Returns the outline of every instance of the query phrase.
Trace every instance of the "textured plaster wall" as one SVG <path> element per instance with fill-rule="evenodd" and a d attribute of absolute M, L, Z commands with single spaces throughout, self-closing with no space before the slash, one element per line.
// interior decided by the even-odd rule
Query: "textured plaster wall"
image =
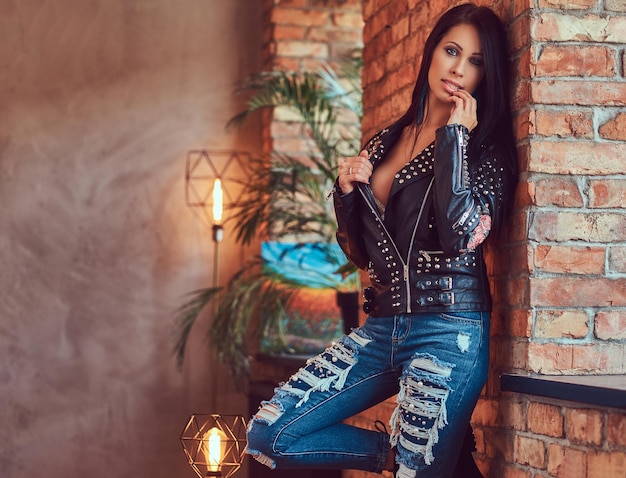
<path fill-rule="evenodd" d="M 197 148 L 260 150 L 255 126 L 225 135 L 224 122 L 241 108 L 231 94 L 235 82 L 260 66 L 260 2 L 235 0 L 0 0 L 0 455 L 0 475 L 5 478 L 44 476 L 48 478 L 99 477 L 193 477 L 184 459 L 178 437 L 189 412 L 207 411 L 209 374 L 202 337 L 194 337 L 183 374 L 177 371 L 172 356 L 172 312 L 185 292 L 211 284 L 212 246 L 208 229 L 185 207 L 183 174 L 186 150 Z M 225 379 L 219 401 L 222 413 L 245 412 L 244 400 Z M 241 263 L 244 254 L 226 241 L 223 248 L 222 278 Z"/>

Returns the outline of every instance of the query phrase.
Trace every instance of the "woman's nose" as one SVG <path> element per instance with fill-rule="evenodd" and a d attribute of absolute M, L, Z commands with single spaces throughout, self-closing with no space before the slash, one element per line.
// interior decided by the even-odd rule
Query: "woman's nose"
<path fill-rule="evenodd" d="M 463 77 L 464 63 L 461 59 L 453 65 L 452 69 L 452 73 L 457 76 L 462 77 Z"/>

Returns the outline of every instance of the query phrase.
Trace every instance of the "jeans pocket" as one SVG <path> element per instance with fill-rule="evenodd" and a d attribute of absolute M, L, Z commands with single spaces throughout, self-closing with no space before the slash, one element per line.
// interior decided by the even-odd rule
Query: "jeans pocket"
<path fill-rule="evenodd" d="M 482 323 L 484 316 L 488 313 L 477 311 L 456 311 L 448 313 L 440 313 L 439 315 L 441 319 L 446 321 L 466 324 L 470 324 L 478 325 Z"/>

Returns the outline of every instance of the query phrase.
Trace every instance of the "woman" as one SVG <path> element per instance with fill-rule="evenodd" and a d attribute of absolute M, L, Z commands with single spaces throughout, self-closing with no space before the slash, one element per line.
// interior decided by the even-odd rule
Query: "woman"
<path fill-rule="evenodd" d="M 487 377 L 491 300 L 482 251 L 483 243 L 492 228 L 503 224 L 514 187 L 516 161 L 510 114 L 505 31 L 497 16 L 487 8 L 466 4 L 451 9 L 442 16 L 427 39 L 410 107 L 399 120 L 373 137 L 359 155 L 342 161 L 334 193 L 339 243 L 351 262 L 370 273 L 371 285 L 364 292 L 367 321 L 314 359 L 278 388 L 272 400 L 262 403 L 248 429 L 248 453 L 271 468 L 351 468 L 377 472 L 396 469 L 396 478 L 452 477 L 472 411 Z M 340 423 L 346 418 L 397 394 L 397 405 L 390 421 L 390 435 L 383 429 L 367 430 Z"/>

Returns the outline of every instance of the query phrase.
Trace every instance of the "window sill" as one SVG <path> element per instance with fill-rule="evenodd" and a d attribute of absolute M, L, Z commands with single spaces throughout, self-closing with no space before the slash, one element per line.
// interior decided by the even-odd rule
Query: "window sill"
<path fill-rule="evenodd" d="M 500 386 L 502 391 L 516 392 L 587 404 L 623 409 L 626 409 L 626 375 L 598 375 L 576 376 L 553 376 L 533 374 L 501 374 L 500 379 Z"/>

